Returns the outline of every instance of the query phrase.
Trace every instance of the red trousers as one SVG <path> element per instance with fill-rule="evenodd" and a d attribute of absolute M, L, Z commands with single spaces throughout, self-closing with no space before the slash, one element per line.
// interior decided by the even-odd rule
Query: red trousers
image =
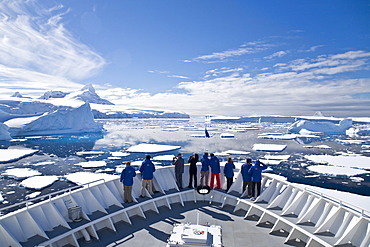
<path fill-rule="evenodd" d="M 221 188 L 220 175 L 220 173 L 211 173 L 211 177 L 210 186 L 212 188 L 214 188 L 214 178 L 216 178 L 216 188 L 219 189 Z"/>

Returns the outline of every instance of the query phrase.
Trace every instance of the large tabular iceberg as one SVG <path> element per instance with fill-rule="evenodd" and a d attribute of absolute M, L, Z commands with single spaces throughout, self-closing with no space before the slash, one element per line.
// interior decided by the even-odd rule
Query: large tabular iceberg
<path fill-rule="evenodd" d="M 27 118 L 22 118 L 12 119 L 5 122 L 6 125 L 9 126 L 9 131 L 12 136 L 37 135 L 71 134 L 81 133 L 98 132 L 102 132 L 103 130 L 102 125 L 96 122 L 95 122 L 89 103 L 86 103 L 81 106 L 77 108 L 67 109 L 63 110 L 59 110 L 51 113 L 46 113 L 41 116 L 37 117 Z"/>
<path fill-rule="evenodd" d="M 297 121 L 290 126 L 288 130 L 291 133 L 300 133 L 301 131 L 318 133 L 327 134 L 346 134 L 346 130 L 350 129 L 352 126 L 352 119 L 344 119 L 339 122 L 339 124 L 335 124 L 330 122 L 318 122 L 306 120 L 301 120 Z"/>

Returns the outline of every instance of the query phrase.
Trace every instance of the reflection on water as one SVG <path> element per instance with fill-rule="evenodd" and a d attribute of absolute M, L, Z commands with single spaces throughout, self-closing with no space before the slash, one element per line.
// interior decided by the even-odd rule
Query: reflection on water
<path fill-rule="evenodd" d="M 360 175 L 365 180 L 361 182 L 354 182 L 347 178 L 334 178 L 322 175 L 316 176 L 305 168 L 306 161 L 303 156 L 307 154 L 326 154 L 333 155 L 338 152 L 348 152 L 361 153 L 361 145 L 345 145 L 335 140 L 349 138 L 345 136 L 320 136 L 320 138 L 304 138 L 288 140 L 265 139 L 260 136 L 267 133 L 285 134 L 289 125 L 281 123 L 276 124 L 268 123 L 256 124 L 250 123 L 244 131 L 230 131 L 238 128 L 236 124 L 228 124 L 224 123 L 208 125 L 207 129 L 212 138 L 196 138 L 204 133 L 205 125 L 203 120 L 197 121 L 186 119 L 123 119 L 117 120 L 111 119 L 109 120 L 99 120 L 107 131 L 104 135 L 98 134 L 63 136 L 55 136 L 35 137 L 9 142 L 0 143 L 3 148 L 21 146 L 39 150 L 38 154 L 10 163 L 0 165 L 0 173 L 10 167 L 29 167 L 37 170 L 46 175 L 57 175 L 62 177 L 66 174 L 84 170 L 85 171 L 95 172 L 103 168 L 84 169 L 73 164 L 85 161 L 104 160 L 107 164 L 106 170 L 101 172 L 114 173 L 115 168 L 127 161 L 136 161 L 144 159 L 145 153 L 133 153 L 126 157 L 112 157 L 110 152 L 125 151 L 128 147 L 141 143 L 163 144 L 181 146 L 180 150 L 164 152 L 157 155 L 171 154 L 175 155 L 180 151 L 186 159 L 195 152 L 201 155 L 204 151 L 213 152 L 222 152 L 228 150 L 234 150 L 251 152 L 247 155 L 233 155 L 219 157 L 223 164 L 229 156 L 236 162 L 244 162 L 247 157 L 254 159 L 261 158 L 267 154 L 288 154 L 292 157 L 286 162 L 271 167 L 274 173 L 287 177 L 289 181 L 302 183 L 343 190 L 365 195 L 370 195 L 370 175 Z M 25 195 L 32 193 L 33 191 L 18 187 L 19 181 L 2 178 L 0 182 L 2 193 L 6 200 L 12 203 L 24 200 Z M 256 143 L 269 144 L 282 144 L 287 145 L 286 149 L 280 153 L 254 151 L 252 146 Z M 42 190 L 42 195 L 63 188 L 73 186 L 73 184 L 61 180 Z M 92 151 L 102 151 L 101 154 L 95 154 L 79 156 L 75 154 L 80 151 Z M 234 133 L 234 138 L 220 139 L 220 133 Z M 310 146 L 321 145 L 329 145 L 330 149 L 307 148 L 308 143 Z M 162 165 L 171 165 L 170 161 L 162 162 Z M 42 162 L 49 162 L 45 165 L 37 165 Z"/>

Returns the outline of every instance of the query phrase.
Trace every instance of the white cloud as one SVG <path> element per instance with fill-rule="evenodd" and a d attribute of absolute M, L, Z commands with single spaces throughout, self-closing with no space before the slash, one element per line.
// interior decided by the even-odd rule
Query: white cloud
<path fill-rule="evenodd" d="M 0 63 L 2 71 L 7 71 L 7 75 L 1 74 L 0 77 L 1 81 L 14 80 L 14 74 L 17 82 L 22 83 L 27 89 L 27 85 L 38 88 L 33 82 L 46 82 L 50 83 L 49 78 L 57 86 L 65 87 L 66 83 L 75 86 L 71 81 L 85 79 L 99 72 L 105 64 L 104 60 L 101 56 L 94 52 L 87 46 L 76 39 L 66 30 L 61 22 L 63 16 L 67 11 L 63 13 L 63 6 L 53 6 L 48 9 L 39 5 L 37 1 L 31 1 L 13 0 L 0 2 L 0 10 L 2 14 L 0 22 Z"/>
<path fill-rule="evenodd" d="M 184 89 L 187 93 L 177 94 L 169 93 L 149 94 L 135 91 L 130 99 L 126 98 L 122 102 L 133 107 L 148 107 L 185 112 L 189 114 L 202 115 L 209 113 L 223 115 L 236 116 L 256 114 L 310 115 L 319 110 L 330 115 L 339 117 L 364 116 L 368 114 L 368 107 L 370 99 L 357 99 L 351 96 L 363 92 L 370 84 L 370 78 L 358 79 L 339 79 L 334 77 L 346 71 L 354 71 L 364 67 L 364 63 L 369 63 L 363 59 L 368 57 L 365 52 L 351 52 L 340 54 L 323 56 L 310 60 L 301 59 L 277 66 L 275 72 L 268 73 L 264 72 L 252 76 L 248 73 L 244 73 L 242 68 L 233 69 L 226 67 L 210 70 L 205 73 L 210 76 L 203 80 L 182 82 L 178 84 L 178 88 Z M 337 61 L 340 57 L 342 64 Z M 119 102 L 118 97 L 115 103 Z"/>
<path fill-rule="evenodd" d="M 226 60 L 230 58 L 241 56 L 247 54 L 251 54 L 260 52 L 265 50 L 272 46 L 271 45 L 261 42 L 249 42 L 236 49 L 232 49 L 224 51 L 219 52 L 215 52 L 211 54 L 207 55 L 202 55 L 197 57 L 193 59 L 193 61 L 202 62 L 206 62 L 210 63 L 215 62 L 221 62 Z"/>
<path fill-rule="evenodd" d="M 276 52 L 269 56 L 266 56 L 265 59 L 272 59 L 276 57 L 277 57 L 279 58 L 284 56 L 288 54 L 288 52 L 286 51 L 279 51 L 277 52 Z"/>

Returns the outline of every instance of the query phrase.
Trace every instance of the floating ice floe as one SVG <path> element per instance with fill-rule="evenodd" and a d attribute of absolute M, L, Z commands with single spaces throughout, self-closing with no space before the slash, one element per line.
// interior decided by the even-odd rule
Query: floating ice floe
<path fill-rule="evenodd" d="M 328 176 L 337 177 L 349 177 L 357 175 L 366 174 L 370 173 L 369 171 L 347 167 L 332 166 L 324 165 L 313 165 L 315 166 L 311 166 L 307 167 L 307 169 L 313 172 L 326 175 Z"/>
<path fill-rule="evenodd" d="M 271 160 L 288 160 L 290 157 L 290 155 L 266 155 L 265 154 L 264 159 Z"/>
<path fill-rule="evenodd" d="M 355 144 L 356 145 L 360 145 L 366 142 L 367 141 L 361 140 L 344 140 L 338 139 L 335 141 L 337 141 L 345 145 L 351 145 Z"/>
<path fill-rule="evenodd" d="M 79 151 L 81 152 L 76 152 L 76 155 L 80 156 L 89 155 L 101 155 L 105 153 L 102 151 Z"/>
<path fill-rule="evenodd" d="M 0 163 L 4 163 L 11 162 L 21 159 L 27 156 L 30 156 L 38 152 L 38 150 L 26 149 L 0 149 Z"/>
<path fill-rule="evenodd" d="M 358 154 L 344 154 L 336 156 L 328 155 L 305 155 L 304 157 L 307 159 L 319 164 L 329 164 L 333 166 L 342 167 L 354 168 L 365 169 L 370 169 L 370 157 L 363 156 Z"/>
<path fill-rule="evenodd" d="M 269 139 L 286 140 L 291 140 L 297 138 L 298 135 L 296 134 L 287 134 L 283 135 L 279 134 L 262 134 L 257 137 L 259 138 L 265 139 Z"/>
<path fill-rule="evenodd" d="M 290 158 L 290 155 L 266 155 L 262 158 L 264 159 L 259 159 L 261 162 L 267 165 L 279 165 L 281 162 L 286 161 Z"/>
<path fill-rule="evenodd" d="M 130 153 L 124 152 L 111 152 L 111 154 L 110 152 L 111 156 L 116 157 L 126 157 L 130 155 Z"/>
<path fill-rule="evenodd" d="M 181 148 L 181 146 L 164 145 L 158 144 L 149 144 L 143 143 L 131 147 L 127 149 L 127 152 L 136 153 L 156 153 L 170 151 L 177 150 Z"/>
<path fill-rule="evenodd" d="M 274 144 L 254 144 L 253 146 L 253 150 L 258 151 L 269 151 L 280 152 L 284 150 L 287 146 L 288 145 Z"/>
<path fill-rule="evenodd" d="M 34 166 L 39 166 L 52 165 L 56 163 L 53 161 L 42 161 L 44 162 L 40 162 L 32 164 Z"/>
<path fill-rule="evenodd" d="M 104 181 L 108 181 L 112 180 L 117 179 L 118 175 L 113 175 L 101 173 L 80 172 L 79 172 L 75 173 L 68 174 L 64 176 L 67 180 L 76 184 L 81 185 L 94 182 L 101 183 Z"/>
<path fill-rule="evenodd" d="M 4 200 L 3 195 L 2 197 L 2 192 L 0 192 L 0 202 L 1 204 Z"/>
<path fill-rule="evenodd" d="M 14 168 L 10 169 L 4 170 L 6 171 L 0 174 L 3 175 L 1 176 L 13 178 L 17 180 L 21 180 L 29 177 L 38 176 L 42 174 L 38 171 L 28 168 Z"/>
<path fill-rule="evenodd" d="M 36 197 L 40 195 L 42 193 L 40 192 L 34 192 L 32 193 L 28 195 L 27 194 L 25 198 L 27 199 L 31 199 Z"/>
<path fill-rule="evenodd" d="M 306 148 L 311 148 L 326 149 L 331 149 L 331 147 L 327 145 L 318 145 L 314 146 L 303 146 Z"/>
<path fill-rule="evenodd" d="M 285 160 L 271 160 L 263 159 L 259 159 L 261 162 L 267 165 L 278 165 Z"/>
<path fill-rule="evenodd" d="M 228 150 L 226 151 L 214 153 L 217 156 L 221 156 L 236 155 L 247 155 L 251 153 L 246 151 L 230 150 Z"/>
<path fill-rule="evenodd" d="M 74 165 L 76 165 L 80 166 L 84 168 L 89 168 L 104 167 L 106 166 L 106 162 L 104 161 L 89 161 L 87 162 L 81 162 Z"/>
<path fill-rule="evenodd" d="M 30 177 L 24 180 L 20 183 L 20 186 L 31 189 L 40 190 L 46 187 L 51 185 L 58 180 L 58 177 L 53 175 L 47 176 L 38 176 Z"/>
<path fill-rule="evenodd" d="M 158 155 L 160 156 L 155 156 L 154 155 L 153 160 L 160 161 L 172 161 L 175 156 L 173 155 Z"/>

